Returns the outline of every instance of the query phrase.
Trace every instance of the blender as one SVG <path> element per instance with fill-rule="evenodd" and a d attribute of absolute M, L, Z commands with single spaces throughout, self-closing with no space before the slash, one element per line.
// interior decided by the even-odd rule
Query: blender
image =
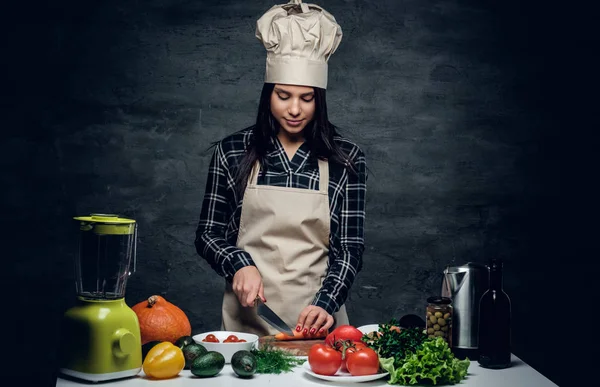
<path fill-rule="evenodd" d="M 141 337 L 138 317 L 125 302 L 125 291 L 127 279 L 131 275 L 130 266 L 133 259 L 133 269 L 135 273 L 137 230 L 136 221 L 109 214 L 94 214 L 90 216 L 73 217 L 79 222 L 79 254 L 75 257 L 76 302 L 74 306 L 66 311 L 63 318 L 61 344 L 60 372 L 71 377 L 96 382 L 124 378 L 137 375 L 142 367 Z"/>

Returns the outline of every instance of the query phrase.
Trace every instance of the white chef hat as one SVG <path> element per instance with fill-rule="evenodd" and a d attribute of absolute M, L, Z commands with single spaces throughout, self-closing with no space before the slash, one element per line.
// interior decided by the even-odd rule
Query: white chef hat
<path fill-rule="evenodd" d="M 263 44 L 267 51 L 265 82 L 272 83 L 311 86 L 326 89 L 327 85 L 328 61 L 339 45 L 342 37 L 342 30 L 332 15 L 317 5 L 302 3 L 302 0 L 292 0 L 287 4 L 276 5 L 271 8 L 257 21 L 256 36 Z"/>

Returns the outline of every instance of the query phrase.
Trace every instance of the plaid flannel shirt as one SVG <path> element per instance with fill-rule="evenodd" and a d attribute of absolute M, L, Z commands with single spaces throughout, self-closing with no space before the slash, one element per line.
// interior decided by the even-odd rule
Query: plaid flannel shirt
<path fill-rule="evenodd" d="M 321 307 L 331 314 L 337 312 L 347 299 L 349 291 L 357 274 L 362 269 L 362 257 L 364 249 L 364 232 L 366 181 L 366 162 L 364 154 L 357 145 L 341 137 L 336 137 L 335 141 L 354 163 L 358 174 L 353 173 L 337 163 L 330 163 L 330 180 L 328 189 L 330 210 L 330 228 L 328 269 L 322 286 L 311 303 Z M 237 168 L 243 157 L 251 134 L 250 129 L 245 129 L 229 136 L 217 143 L 212 156 L 200 218 L 196 232 L 195 246 L 199 255 L 204 258 L 219 275 L 230 281 L 238 269 L 254 264 L 250 254 L 236 246 L 243 199 L 236 194 L 234 181 Z M 259 175 L 258 184 L 318 190 L 319 169 L 316 158 L 310 156 L 310 152 L 305 142 L 290 161 L 277 138 L 272 140 L 272 150 L 267 155 L 270 164 L 266 176 Z"/>

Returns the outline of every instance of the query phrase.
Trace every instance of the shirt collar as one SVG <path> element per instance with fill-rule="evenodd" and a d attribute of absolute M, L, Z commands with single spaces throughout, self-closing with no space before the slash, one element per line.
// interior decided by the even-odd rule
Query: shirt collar
<path fill-rule="evenodd" d="M 267 155 L 267 157 L 279 161 L 277 164 L 282 164 L 283 168 L 287 171 L 296 172 L 304 166 L 310 155 L 310 149 L 306 141 L 301 145 L 292 159 L 293 160 L 288 159 L 286 152 L 278 138 L 275 136 L 271 138 L 272 149 Z"/>

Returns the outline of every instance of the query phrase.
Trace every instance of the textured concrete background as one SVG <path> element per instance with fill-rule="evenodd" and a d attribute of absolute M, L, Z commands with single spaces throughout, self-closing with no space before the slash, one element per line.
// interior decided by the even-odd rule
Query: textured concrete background
<path fill-rule="evenodd" d="M 210 143 L 253 122 L 264 72 L 264 49 L 254 37 L 255 20 L 275 2 L 268 0 L 175 1 L 171 0 L 80 2 L 61 0 L 50 6 L 23 7 L 15 12 L 6 49 L 11 54 L 4 81 L 11 98 L 3 103 L 4 136 L 0 146 L 4 167 L 1 179 L 7 225 L 6 256 L 15 272 L 8 283 L 21 312 L 13 317 L 18 338 L 44 329 L 47 349 L 56 347 L 60 314 L 74 302 L 72 265 L 78 234 L 72 216 L 100 212 L 116 212 L 139 221 L 138 270 L 130 279 L 126 298 L 130 306 L 153 294 L 161 294 L 187 312 L 195 333 L 217 328 L 223 283 L 195 253 L 193 241 L 207 174 Z M 553 334 L 552 324 L 536 324 L 532 331 L 532 311 L 553 307 L 545 289 L 559 275 L 549 263 L 561 260 L 563 252 L 554 210 L 560 207 L 559 109 L 552 94 L 558 90 L 554 71 L 564 65 L 553 50 L 552 40 L 562 34 L 554 28 L 546 5 L 468 0 L 323 0 L 319 3 L 336 17 L 345 34 L 340 47 L 330 61 L 329 118 L 366 151 L 369 168 L 365 263 L 347 304 L 351 322 L 356 325 L 386 321 L 410 313 L 423 314 L 426 297 L 439 293 L 443 266 L 500 256 L 506 259 L 505 289 L 513 300 L 514 353 L 557 383 L 567 383 L 561 354 L 567 339 Z M 48 353 L 37 378 L 54 377 L 55 357 Z"/>

